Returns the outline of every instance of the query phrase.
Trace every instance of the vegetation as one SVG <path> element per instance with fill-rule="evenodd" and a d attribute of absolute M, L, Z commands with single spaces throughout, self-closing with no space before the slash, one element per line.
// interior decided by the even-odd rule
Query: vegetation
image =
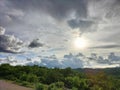
<path fill-rule="evenodd" d="M 120 90 L 120 68 L 102 69 L 77 69 L 73 70 L 70 68 L 61 69 L 57 68 L 51 69 L 52 68 L 41 67 L 34 65 L 36 66 L 11 66 L 8 64 L 3 64 L 1 65 L 0 66 L 0 79 L 4 79 L 11 80 L 19 84 L 24 86 L 36 88 L 34 89 L 39 90 Z"/>

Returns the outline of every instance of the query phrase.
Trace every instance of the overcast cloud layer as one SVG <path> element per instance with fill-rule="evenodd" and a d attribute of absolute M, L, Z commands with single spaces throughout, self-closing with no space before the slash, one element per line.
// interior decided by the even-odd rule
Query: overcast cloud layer
<path fill-rule="evenodd" d="M 0 54 L 7 54 L 7 56 L 9 56 L 8 52 L 11 53 L 18 53 L 22 52 L 22 49 L 24 51 L 23 56 L 27 53 L 33 53 L 39 56 L 40 55 L 43 57 L 44 55 L 48 56 L 55 55 L 59 57 L 53 61 L 57 62 L 60 62 L 60 58 L 65 56 L 64 55 L 71 52 L 72 53 L 77 53 L 82 52 L 86 54 L 86 58 L 88 55 L 87 53 L 91 54 L 92 53 L 99 53 L 100 55 L 109 54 L 110 52 L 114 52 L 120 55 L 120 5 L 120 1 L 118 0 L 0 0 Z M 86 38 L 89 42 L 89 46 L 87 50 L 75 50 L 73 47 L 73 40 L 77 37 L 82 37 Z M 63 67 L 68 66 L 74 67 L 74 65 L 70 64 L 64 64 L 70 61 L 68 60 L 64 59 L 63 58 L 61 63 L 65 62 L 64 63 Z M 70 62 L 78 62 L 76 58 L 70 58 L 74 61 Z M 82 60 L 79 67 L 84 67 L 83 61 Z M 47 60 L 42 58 L 41 62 Z M 103 58 L 99 57 L 100 61 Z M 53 66 L 51 65 L 46 65 L 49 66 Z M 47 63 L 48 64 L 51 62 Z"/>

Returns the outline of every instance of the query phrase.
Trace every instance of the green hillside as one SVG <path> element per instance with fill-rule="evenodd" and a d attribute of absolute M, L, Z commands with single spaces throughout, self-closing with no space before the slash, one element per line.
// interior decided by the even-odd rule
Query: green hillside
<path fill-rule="evenodd" d="M 34 65 L 36 66 L 11 66 L 8 64 L 4 64 L 0 65 L 0 78 L 3 79 L 14 81 L 16 83 L 23 86 L 35 88 L 35 90 L 120 90 L 120 68 L 116 68 L 98 69 L 74 69 L 74 70 L 70 68 L 61 69 L 57 68 L 52 69 L 54 68 L 41 67 Z"/>

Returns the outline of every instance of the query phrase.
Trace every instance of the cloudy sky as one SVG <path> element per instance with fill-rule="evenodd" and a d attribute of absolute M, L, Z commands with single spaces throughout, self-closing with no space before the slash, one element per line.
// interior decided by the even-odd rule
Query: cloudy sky
<path fill-rule="evenodd" d="M 0 63 L 9 63 L 14 65 L 18 64 L 27 65 L 33 65 L 35 64 L 50 67 L 70 67 L 74 68 L 83 67 L 112 67 L 120 65 L 120 0 L 0 0 Z"/>

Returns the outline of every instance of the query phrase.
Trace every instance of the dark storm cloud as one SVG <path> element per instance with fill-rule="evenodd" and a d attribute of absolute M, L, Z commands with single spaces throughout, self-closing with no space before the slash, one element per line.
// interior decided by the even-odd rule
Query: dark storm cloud
<path fill-rule="evenodd" d="M 11 26 L 13 22 L 18 23 L 18 21 L 16 21 L 16 20 L 18 20 L 20 17 L 23 16 L 24 13 L 22 12 L 22 10 L 19 9 L 17 9 L 13 7 L 12 4 L 10 3 L 9 0 L 2 0 L 0 1 L 0 24 L 1 26 Z M 14 21 L 15 20 L 15 21 Z M 16 21 L 16 22 L 15 21 Z"/>
<path fill-rule="evenodd" d="M 29 45 L 29 47 L 34 48 L 39 47 L 43 47 L 44 45 L 44 44 L 39 42 L 39 39 L 34 39 Z"/>
<path fill-rule="evenodd" d="M 7 28 L 9 27 L 8 33 L 9 32 L 13 31 L 15 32 L 17 31 L 16 28 L 17 27 L 19 27 L 20 30 L 22 27 L 23 31 L 20 33 L 27 31 L 32 31 L 34 29 L 42 27 L 42 26 L 38 23 L 43 21 L 45 20 L 41 20 L 41 14 L 45 14 L 46 16 L 50 16 L 55 19 L 55 20 L 59 22 L 63 21 L 67 22 L 67 20 L 70 16 L 71 19 L 71 14 L 74 13 L 75 13 L 75 18 L 86 18 L 87 16 L 87 0 L 2 0 L 0 4 L 0 25 L 1 25 Z M 35 20 L 34 22 L 30 22 L 30 25 L 29 22 L 31 18 L 31 21 Z M 38 17 L 36 16 L 40 16 L 40 18 Z M 37 21 L 36 19 L 37 17 Z M 39 21 L 40 20 L 42 21 Z M 13 30 L 10 30 L 11 29 Z"/>
<path fill-rule="evenodd" d="M 42 27 L 44 32 L 45 30 L 49 33 L 53 30 L 58 34 L 54 34 L 54 35 L 58 35 L 59 34 L 57 31 L 58 28 L 53 29 L 55 28 L 53 27 L 60 26 L 61 29 L 63 27 L 58 23 L 53 21 L 47 20 L 49 21 L 46 20 L 47 16 L 50 16 L 59 22 L 59 21 L 63 21 L 62 20 L 68 23 L 68 27 L 69 26 L 74 29 L 74 28 L 78 28 L 80 29 L 80 33 L 84 33 L 98 30 L 98 29 L 103 26 L 96 27 L 99 23 L 99 21 L 101 25 L 112 24 L 110 20 L 110 19 L 114 19 L 111 21 L 115 24 L 118 24 L 119 22 L 118 23 L 114 23 L 114 21 L 120 21 L 119 17 L 120 15 L 120 1 L 118 0 L 0 0 L 0 25 L 5 26 L 7 25 L 9 30 L 6 32 L 10 33 L 14 33 L 19 36 L 18 37 L 26 39 L 28 37 L 31 39 L 36 38 L 36 36 L 40 34 L 37 32 L 41 30 L 41 26 Z M 107 34 L 106 37 L 106 42 L 110 40 L 113 42 L 119 41 L 119 37 L 120 35 L 115 35 L 112 40 Z M 34 42 L 31 46 L 30 44 L 31 47 L 42 46 L 42 42 L 40 45 L 34 45 Z M 57 23 L 51 27 L 50 28 L 50 24 L 55 23 Z M 31 36 L 26 34 L 26 33 L 30 33 L 32 35 Z M 45 17 L 43 18 L 41 17 L 42 13 Z M 115 30 L 111 31 L 112 32 L 116 31 L 116 27 L 114 27 Z M 45 33 L 44 37 L 45 36 L 46 37 L 49 35 Z M 108 47 L 103 47 L 106 48 L 112 47 L 114 46 L 110 46 Z M 107 21 L 105 22 L 104 23 L 104 18 Z M 22 31 L 19 33 L 18 29 Z M 104 36 L 102 40 L 105 40 Z M 41 33 L 43 31 L 39 32 Z M 52 43 L 54 43 L 53 40 Z M 104 30 L 103 33 L 104 35 Z M 98 38 L 97 36 L 96 39 Z M 97 48 L 99 47 L 94 47 Z"/>
<path fill-rule="evenodd" d="M 87 1 L 85 0 L 20 0 L 22 1 L 16 0 L 8 0 L 11 6 L 14 6 L 12 7 L 16 8 L 29 11 L 34 10 L 38 10 L 38 11 L 42 10 L 42 11 L 47 13 L 51 15 L 53 17 L 57 19 L 62 19 L 70 14 L 71 11 L 75 11 L 77 16 L 80 17 L 86 17 L 87 15 L 87 5 L 86 7 Z"/>
<path fill-rule="evenodd" d="M 94 21 L 86 20 L 72 19 L 73 20 L 69 20 L 68 23 L 69 26 L 74 29 L 75 28 L 80 28 L 81 33 L 86 32 L 90 32 L 95 30 L 97 29 L 92 29 L 92 26 L 96 23 Z"/>
<path fill-rule="evenodd" d="M 1 17 L 4 17 L 4 19 L 1 18 L 0 21 L 1 26 L 7 22 L 8 23 L 10 19 L 14 21 L 12 22 L 20 22 L 24 23 L 24 20 L 21 20 L 20 17 L 30 13 L 31 12 L 33 12 L 33 10 L 37 12 L 39 12 L 39 14 L 44 13 L 51 16 L 57 20 L 60 21 L 60 20 L 64 20 L 70 16 L 74 11 L 75 15 L 74 18 L 75 19 L 71 18 L 68 20 L 67 21 L 68 25 L 72 28 L 80 28 L 81 32 L 86 32 L 93 31 L 97 30 L 97 23 L 93 21 L 89 20 L 89 7 L 88 3 L 89 4 L 92 2 L 96 5 L 91 7 L 93 7 L 93 11 L 92 9 L 91 13 L 95 14 L 96 16 L 92 18 L 99 18 L 103 19 L 101 17 L 96 15 L 96 13 L 99 12 L 101 16 L 101 13 L 105 14 L 105 18 L 109 18 L 117 16 L 119 17 L 119 1 L 117 0 L 111 1 L 110 4 L 106 4 L 110 1 L 108 0 L 104 0 L 106 1 L 101 0 L 97 1 L 99 0 L 4 0 L 4 1 L 2 0 L 0 6 L 0 13 Z M 100 8 L 99 9 L 99 3 L 101 4 Z M 82 20 L 85 19 L 87 20 Z M 97 4 L 98 6 L 96 6 Z"/>
<path fill-rule="evenodd" d="M 73 28 L 81 27 L 84 28 L 90 27 L 93 23 L 94 22 L 90 21 L 78 20 L 73 19 L 73 20 L 68 21 L 68 24 Z"/>
<path fill-rule="evenodd" d="M 27 21 L 24 21 L 24 15 L 29 15 L 29 13 L 35 11 L 39 13 L 39 14 L 44 13 L 51 16 L 52 17 L 58 21 L 60 21 L 64 20 L 70 16 L 72 12 L 75 12 L 75 17 L 83 18 L 87 17 L 87 0 L 19 0 L 21 1 L 17 0 L 6 0 L 4 1 L 2 0 L 0 6 L 0 17 L 3 17 L 1 18 L 0 19 L 0 24 L 3 26 L 8 25 L 14 23 L 14 24 L 22 22 L 23 23 Z"/>
<path fill-rule="evenodd" d="M 73 28 L 73 27 L 76 28 L 80 28 L 81 30 L 81 32 L 85 32 L 91 30 L 89 31 L 94 31 L 91 29 L 88 30 L 89 27 L 90 29 L 93 23 L 92 21 L 88 21 L 80 20 L 77 22 L 77 19 L 83 18 L 86 18 L 88 16 L 87 13 L 87 0 L 73 0 L 75 1 L 71 0 L 43 0 L 45 1 L 41 0 L 36 0 L 38 1 L 32 0 L 31 1 L 25 0 L 27 1 L 21 0 L 21 2 L 17 0 L 12 0 L 14 1 L 10 1 L 15 8 L 17 7 L 18 9 L 22 9 L 24 12 L 24 10 L 27 11 L 25 10 L 29 11 L 34 10 L 38 12 L 43 12 L 51 16 L 58 21 L 62 21 L 68 18 L 71 14 L 71 13 L 75 12 L 75 17 L 76 19 L 72 20 L 72 19 L 69 21 L 67 21 L 68 25 Z"/>
<path fill-rule="evenodd" d="M 2 27 L 0 27 L 0 52 L 13 53 L 18 53 L 22 51 L 20 51 L 23 45 L 23 41 L 20 40 L 12 35 L 6 35 L 5 33 L 5 29 Z"/>
<path fill-rule="evenodd" d="M 109 7 L 109 11 L 105 13 L 107 14 L 105 15 L 107 19 L 108 18 L 110 19 L 115 18 L 119 18 L 120 16 L 120 8 L 119 10 L 120 6 L 120 0 L 114 0 L 113 4 Z"/>
<path fill-rule="evenodd" d="M 104 45 L 100 46 L 93 47 L 91 48 L 100 49 L 105 49 L 116 48 L 120 48 L 120 45 Z"/>

